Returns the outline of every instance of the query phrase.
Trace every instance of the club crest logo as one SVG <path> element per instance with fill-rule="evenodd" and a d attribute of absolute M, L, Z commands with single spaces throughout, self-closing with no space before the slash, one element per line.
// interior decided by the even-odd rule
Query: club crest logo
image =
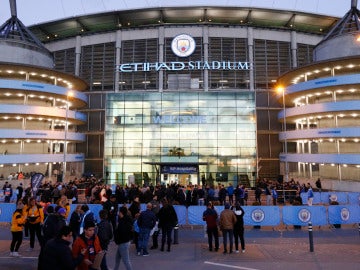
<path fill-rule="evenodd" d="M 191 55 L 194 52 L 195 48 L 195 40 L 190 36 L 186 34 L 182 34 L 177 36 L 172 40 L 171 47 L 174 54 L 180 57 L 187 57 Z"/>
<path fill-rule="evenodd" d="M 255 209 L 253 212 L 252 210 L 251 217 L 254 222 L 262 222 L 264 220 L 265 216 L 265 214 L 263 210 L 259 209 Z"/>
<path fill-rule="evenodd" d="M 306 222 L 310 221 L 311 217 L 311 212 L 309 210 L 305 209 L 301 209 L 298 213 L 298 217 L 300 221 L 305 222 Z"/>
<path fill-rule="evenodd" d="M 337 195 L 336 194 L 332 194 L 329 196 L 329 200 L 333 202 L 333 201 L 337 201 L 338 199 Z"/>
<path fill-rule="evenodd" d="M 345 221 L 349 220 L 350 216 L 350 213 L 348 209 L 344 207 L 345 208 L 342 208 L 340 213 L 341 217 L 342 220 Z"/>

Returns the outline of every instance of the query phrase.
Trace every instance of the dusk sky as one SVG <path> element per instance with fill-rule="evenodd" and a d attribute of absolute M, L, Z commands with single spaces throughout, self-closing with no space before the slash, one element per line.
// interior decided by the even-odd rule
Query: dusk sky
<path fill-rule="evenodd" d="M 181 7 L 186 6 L 224 6 L 257 7 L 273 9 L 291 10 L 341 17 L 351 8 L 351 0 L 181 0 L 183 1 L 175 0 L 17 0 L 17 14 L 19 19 L 27 26 L 39 23 L 45 22 L 81 15 L 118 10 L 137 9 L 147 7 L 149 8 L 154 7 L 177 6 Z M 0 0 L 0 25 L 11 17 L 9 0 Z"/>

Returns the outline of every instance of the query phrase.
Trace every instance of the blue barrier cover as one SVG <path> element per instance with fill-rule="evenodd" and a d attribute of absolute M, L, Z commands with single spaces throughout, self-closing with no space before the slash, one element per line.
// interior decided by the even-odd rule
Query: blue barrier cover
<path fill-rule="evenodd" d="M 327 224 L 326 212 L 326 208 L 323 206 L 284 206 L 282 210 L 283 210 L 283 223 L 286 225 L 296 225 L 307 226 L 309 222 L 312 222 L 312 225 L 323 225 Z"/>
<path fill-rule="evenodd" d="M 0 222 L 11 222 L 13 213 L 16 209 L 16 205 L 13 203 L 1 203 L 0 206 Z"/>
<path fill-rule="evenodd" d="M 277 206 L 244 206 L 243 208 L 245 212 L 244 219 L 244 224 L 247 225 L 271 226 L 276 226 L 280 224 L 280 208 Z"/>
<path fill-rule="evenodd" d="M 348 198 L 349 204 L 353 204 L 360 205 L 360 192 L 356 192 L 358 193 L 350 193 L 348 194 Z"/>
<path fill-rule="evenodd" d="M 346 224 L 359 223 L 360 221 L 360 206 L 358 205 L 330 205 L 328 208 L 328 214 L 329 224 Z"/>
<path fill-rule="evenodd" d="M 178 224 L 181 225 L 186 225 L 187 223 L 187 218 L 186 220 L 187 214 L 187 210 L 185 206 L 181 205 L 173 205 L 175 209 L 178 219 Z"/>

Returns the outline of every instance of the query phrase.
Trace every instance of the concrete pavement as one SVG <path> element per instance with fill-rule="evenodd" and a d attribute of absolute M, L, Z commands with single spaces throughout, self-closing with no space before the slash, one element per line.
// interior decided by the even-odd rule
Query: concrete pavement
<path fill-rule="evenodd" d="M 222 244 L 218 252 L 209 252 L 203 228 L 199 226 L 192 226 L 181 227 L 179 231 L 179 244 L 172 246 L 171 252 L 162 252 L 158 250 L 150 250 L 150 257 L 136 256 L 134 245 L 131 246 L 131 258 L 133 269 L 149 270 L 156 269 L 186 270 L 195 269 L 205 270 L 226 269 L 260 270 L 273 269 L 318 270 L 322 269 L 333 270 L 360 270 L 360 237 L 357 224 L 344 226 L 340 230 L 328 227 L 315 227 L 313 232 L 314 246 L 314 252 L 310 252 L 309 238 L 307 228 L 303 227 L 300 231 L 289 228 L 264 228 L 260 230 L 247 227 L 245 232 L 246 252 L 237 254 L 222 254 Z M 29 244 L 29 240 L 25 239 L 19 252 L 23 256 L 19 258 L 8 257 L 11 238 L 9 224 L 1 224 L 0 229 L 0 270 L 31 270 L 36 269 L 39 249 L 38 244 L 32 252 L 27 251 Z M 109 268 L 113 269 L 116 246 L 112 241 L 107 258 Z M 124 265 L 120 264 L 120 269 L 125 269 Z"/>

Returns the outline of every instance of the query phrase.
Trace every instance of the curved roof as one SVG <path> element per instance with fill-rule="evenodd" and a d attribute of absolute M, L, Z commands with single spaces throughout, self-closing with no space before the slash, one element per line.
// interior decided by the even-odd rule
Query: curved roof
<path fill-rule="evenodd" d="M 60 20 L 43 23 L 30 26 L 29 30 L 35 35 L 44 43 L 51 41 L 72 37 L 79 35 L 86 35 L 98 32 L 114 31 L 120 29 L 151 27 L 162 25 L 183 24 L 193 25 L 198 24 L 232 26 L 249 26 L 289 30 L 293 29 L 297 31 L 315 34 L 324 35 L 338 22 L 339 18 L 330 16 L 306 13 L 302 12 L 270 9 L 257 8 L 233 7 L 200 6 L 198 7 L 168 7 L 127 10 L 120 10 L 66 18 Z"/>

